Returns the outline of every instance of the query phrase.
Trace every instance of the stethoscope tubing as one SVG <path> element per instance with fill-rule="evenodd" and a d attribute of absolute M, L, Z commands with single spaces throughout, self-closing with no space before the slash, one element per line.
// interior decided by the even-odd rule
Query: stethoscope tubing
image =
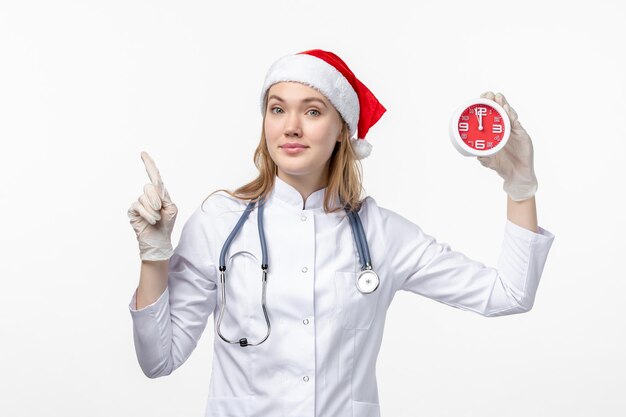
<path fill-rule="evenodd" d="M 359 216 L 354 212 L 350 211 L 346 209 L 357 246 L 357 250 L 362 264 L 362 270 L 367 269 L 371 269 L 371 260 L 368 246 L 361 221 Z"/>
<path fill-rule="evenodd" d="M 226 307 L 225 281 L 226 263 L 225 261 L 226 255 L 232 241 L 238 233 L 254 208 L 256 202 L 252 201 L 248 204 L 240 218 L 226 240 L 220 253 L 219 266 L 221 290 L 221 295 L 220 312 L 216 328 L 217 332 L 221 339 L 230 344 L 238 344 L 243 347 L 248 346 L 255 346 L 261 344 L 269 337 L 271 330 L 271 326 L 266 307 L 266 292 L 268 268 L 267 244 L 265 239 L 263 219 L 264 203 L 263 199 L 260 199 L 258 209 L 258 228 L 262 254 L 262 265 L 261 263 L 263 285 L 262 294 L 262 306 L 267 326 L 267 334 L 263 339 L 256 343 L 252 343 L 248 342 L 247 338 L 241 338 L 237 341 L 232 341 L 223 336 L 221 332 L 221 323 Z M 378 286 L 378 278 L 376 274 L 372 269 L 370 254 L 365 234 L 361 220 L 357 212 L 349 210 L 346 205 L 345 210 L 347 214 L 356 245 L 360 260 L 362 264 L 361 275 L 365 274 L 374 277 L 375 286 L 365 292 L 373 292 Z M 360 275 L 357 281 L 357 286 L 362 292 L 362 288 L 358 284 L 361 279 Z M 371 282 L 370 278 L 366 282 Z"/>
<path fill-rule="evenodd" d="M 225 309 L 226 309 L 225 278 L 226 267 L 225 258 L 227 251 L 230 246 L 231 242 L 238 233 L 255 205 L 254 201 L 250 202 L 234 228 L 228 237 L 220 253 L 220 265 L 219 265 L 221 289 L 221 295 L 220 312 L 216 328 L 218 334 L 221 339 L 230 344 L 238 344 L 243 347 L 260 345 L 269 337 L 271 330 L 271 325 L 266 306 L 266 293 L 268 266 L 267 247 L 264 233 L 263 220 L 263 215 L 264 207 L 263 200 L 260 200 L 258 211 L 259 234 L 262 250 L 262 263 L 261 267 L 262 271 L 262 306 L 267 326 L 267 332 L 265 337 L 257 343 L 248 342 L 247 338 L 241 338 L 237 341 L 231 341 L 221 334 L 221 324 Z"/>

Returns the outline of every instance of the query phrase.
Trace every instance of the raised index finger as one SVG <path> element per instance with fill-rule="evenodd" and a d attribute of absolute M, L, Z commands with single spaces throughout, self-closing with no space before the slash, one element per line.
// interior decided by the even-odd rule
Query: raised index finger
<path fill-rule="evenodd" d="M 160 176 L 160 174 L 154 162 L 147 152 L 143 151 L 141 153 L 141 157 L 144 163 L 147 172 L 149 177 L 152 184 L 158 187 L 163 191 L 163 182 Z"/>

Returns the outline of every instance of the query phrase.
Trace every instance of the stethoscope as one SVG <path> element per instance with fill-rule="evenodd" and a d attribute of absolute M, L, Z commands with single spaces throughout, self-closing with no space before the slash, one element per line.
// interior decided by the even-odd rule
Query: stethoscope
<path fill-rule="evenodd" d="M 249 203 L 244 212 L 226 240 L 220 254 L 220 265 L 219 265 L 221 289 L 221 297 L 220 312 L 217 325 L 217 332 L 221 339 L 228 343 L 233 344 L 238 343 L 241 347 L 250 346 L 257 346 L 264 342 L 269 337 L 271 326 L 266 307 L 266 291 L 268 264 L 267 255 L 267 250 L 264 232 L 263 221 L 263 214 L 264 208 L 263 199 L 261 199 L 258 210 L 258 228 L 260 239 L 262 254 L 262 261 L 261 265 L 262 273 L 262 306 L 267 326 L 267 334 L 263 339 L 256 343 L 250 343 L 245 337 L 235 341 L 231 341 L 224 337 L 220 331 L 220 327 L 226 305 L 225 282 L 225 274 L 226 270 L 225 259 L 226 253 L 232 241 L 239 231 L 253 209 L 256 202 L 253 201 Z M 348 215 L 352 231 L 357 247 L 359 257 L 362 262 L 362 267 L 356 281 L 356 286 L 361 293 L 366 294 L 374 292 L 379 286 L 379 277 L 372 268 L 368 245 L 360 218 L 357 212 L 348 210 L 346 205 L 345 209 Z"/>

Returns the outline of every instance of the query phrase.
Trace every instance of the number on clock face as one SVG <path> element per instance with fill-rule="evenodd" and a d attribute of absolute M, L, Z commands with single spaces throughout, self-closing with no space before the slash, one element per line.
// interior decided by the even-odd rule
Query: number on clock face
<path fill-rule="evenodd" d="M 490 149 L 496 147 L 500 142 L 503 136 L 505 126 L 501 115 L 492 106 L 485 104 L 475 104 L 465 109 L 461 114 L 458 121 L 458 131 L 464 143 L 473 149 L 480 150 Z"/>

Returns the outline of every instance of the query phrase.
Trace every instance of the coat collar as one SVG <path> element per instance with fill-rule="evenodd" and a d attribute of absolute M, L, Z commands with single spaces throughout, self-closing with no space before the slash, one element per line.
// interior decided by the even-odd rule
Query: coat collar
<path fill-rule="evenodd" d="M 300 193 L 297 189 L 286 182 L 276 175 L 272 196 L 277 199 L 299 210 L 311 210 L 318 211 L 323 210 L 324 199 L 327 187 L 314 191 L 304 202 Z"/>

